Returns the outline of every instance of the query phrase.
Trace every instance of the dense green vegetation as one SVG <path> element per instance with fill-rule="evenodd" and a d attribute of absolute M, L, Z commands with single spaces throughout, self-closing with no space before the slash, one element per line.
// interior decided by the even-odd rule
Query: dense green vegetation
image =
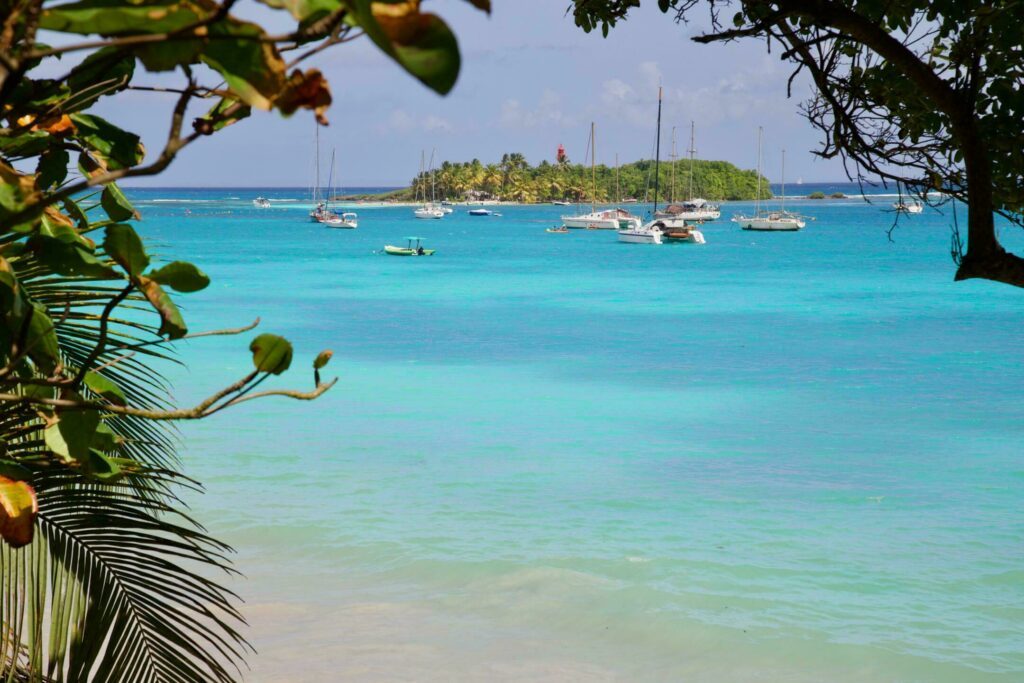
<path fill-rule="evenodd" d="M 0 680 L 22 683 L 67 682 L 229 683 L 242 677 L 242 660 L 249 651 L 236 596 L 215 579 L 233 571 L 225 547 L 188 516 L 179 491 L 199 486 L 181 472 L 172 420 L 203 419 L 245 401 L 274 395 L 309 401 L 325 393 L 337 380 L 320 381 L 329 350 L 306 361 L 305 389 L 264 388 L 264 382 L 290 369 L 295 354 L 289 341 L 272 334 L 256 335 L 248 344 L 253 366 L 195 406 L 178 408 L 159 370 L 176 355 L 169 345 L 189 337 L 245 334 L 256 326 L 192 333 L 175 299 L 208 286 L 209 278 L 194 264 L 159 257 L 136 228 L 141 217 L 117 184 L 119 179 L 160 174 L 182 149 L 248 117 L 255 110 L 275 110 L 285 116 L 308 109 L 322 125 L 332 96 L 321 72 L 299 66 L 321 50 L 363 35 L 426 85 L 442 94 L 454 86 L 460 59 L 454 35 L 438 16 L 420 11 L 418 2 L 388 3 L 365 0 L 266 1 L 262 16 L 277 9 L 272 32 L 230 14 L 234 0 L 77 0 L 1 0 L 0 69 Z M 90 111 L 104 97 L 129 110 L 154 90 L 156 102 L 167 102 L 167 135 L 147 153 L 139 137 Z M 271 516 L 282 513 L 273 488 L 254 504 Z M 489 0 L 468 0 L 479 9 L 489 9 Z"/>
<path fill-rule="evenodd" d="M 588 165 L 565 163 L 553 164 L 545 160 L 536 166 L 529 165 L 522 153 L 504 154 L 500 163 L 486 165 L 476 159 L 469 162 L 443 162 L 433 174 L 425 172 L 414 177 L 409 188 L 385 195 L 384 199 L 413 200 L 417 195 L 430 197 L 433 182 L 435 198 L 455 200 L 478 198 L 493 198 L 530 203 L 557 200 L 611 202 L 624 198 L 653 199 L 654 185 L 654 160 L 644 160 L 621 165 L 618 170 L 601 164 L 596 167 L 597 194 L 593 196 L 592 170 Z M 727 162 L 695 160 L 693 164 L 693 196 L 714 200 L 753 200 L 757 192 L 757 176 L 754 171 L 742 170 Z M 687 199 L 689 194 L 691 167 L 689 160 L 675 161 L 674 185 L 672 162 L 661 161 L 659 201 Z M 761 177 L 761 199 L 771 198 L 768 180 Z"/>

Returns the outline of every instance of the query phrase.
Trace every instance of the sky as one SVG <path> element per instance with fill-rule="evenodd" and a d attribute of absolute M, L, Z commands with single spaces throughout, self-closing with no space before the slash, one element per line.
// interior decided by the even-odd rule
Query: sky
<path fill-rule="evenodd" d="M 726 160 L 749 170 L 757 165 L 757 126 L 764 126 L 764 172 L 774 183 L 781 179 L 781 150 L 785 148 L 786 180 L 837 181 L 845 178 L 841 163 L 812 156 L 821 136 L 799 114 L 799 104 L 811 94 L 807 80 L 797 80 L 791 99 L 785 93 L 791 68 L 755 39 L 719 45 L 699 45 L 689 40 L 702 29 L 702 23 L 678 24 L 649 1 L 603 39 L 599 31 L 586 35 L 565 12 L 570 0 L 494 0 L 490 17 L 463 0 L 431 0 L 423 5 L 444 18 L 459 38 L 463 66 L 455 89 L 445 98 L 432 93 L 364 39 L 334 47 L 305 64 L 324 71 L 335 99 L 320 137 L 323 158 L 336 149 L 339 186 L 405 186 L 418 170 L 421 150 L 446 160 L 496 162 L 504 152 L 522 152 L 531 163 L 554 159 L 558 144 L 564 144 L 572 161 L 583 162 L 592 120 L 596 125 L 597 162 L 610 165 L 649 157 L 653 154 L 658 86 L 664 86 L 662 156 L 670 155 L 672 128 L 677 127 L 679 155 L 686 155 L 691 120 L 695 123 L 697 158 Z M 312 114 L 304 111 L 286 119 L 275 113 L 256 112 L 252 118 L 188 147 L 168 170 L 157 178 L 131 180 L 131 185 L 192 186 L 309 187 L 313 173 L 314 125 Z M 171 102 L 169 95 L 133 92 L 107 99 L 96 112 L 137 133 L 155 155 L 165 138 Z M 242 0 L 237 12 L 280 29 L 280 20 L 251 0 Z M 167 82 L 149 75 L 136 82 Z"/>

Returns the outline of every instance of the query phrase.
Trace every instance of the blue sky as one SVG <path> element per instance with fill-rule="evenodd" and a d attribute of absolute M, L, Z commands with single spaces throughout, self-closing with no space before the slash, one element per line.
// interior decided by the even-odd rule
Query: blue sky
<path fill-rule="evenodd" d="M 677 125 L 680 155 L 687 147 L 690 119 L 696 121 L 698 158 L 725 159 L 747 169 L 756 166 L 757 125 L 765 127 L 765 172 L 774 182 L 779 180 L 780 149 L 786 148 L 786 180 L 840 180 L 845 176 L 839 162 L 818 160 L 810 154 L 820 138 L 799 115 L 798 105 L 810 92 L 807 81 L 797 82 L 792 100 L 786 98 L 786 81 L 791 70 L 757 40 L 710 46 L 694 44 L 688 39 L 700 31 L 700 23 L 676 24 L 649 2 L 603 40 L 599 33 L 584 34 L 565 13 L 569 0 L 496 0 L 490 18 L 462 0 L 436 0 L 424 4 L 447 20 L 459 37 L 464 65 L 455 90 L 445 98 L 432 94 L 363 39 L 324 52 L 308 65 L 320 67 L 330 81 L 334 98 L 329 127 L 320 130 L 323 154 L 336 147 L 341 185 L 404 185 L 417 171 L 421 149 L 435 149 L 441 159 L 497 161 L 503 152 L 523 152 L 532 163 L 553 158 L 558 144 L 564 144 L 572 160 L 583 161 L 590 121 L 597 122 L 597 161 L 609 164 L 646 157 L 652 153 L 658 84 L 665 86 L 662 155 L 670 153 L 670 130 Z M 308 186 L 311 178 L 314 123 L 305 111 L 289 119 L 264 112 L 188 149 L 160 178 L 135 180 L 132 184 L 218 186 Z M 141 135 L 154 152 L 165 137 L 170 102 L 167 96 L 132 92 L 118 102 L 107 100 L 101 113 Z M 241 14 L 266 19 L 268 13 L 249 2 L 239 3 Z"/>

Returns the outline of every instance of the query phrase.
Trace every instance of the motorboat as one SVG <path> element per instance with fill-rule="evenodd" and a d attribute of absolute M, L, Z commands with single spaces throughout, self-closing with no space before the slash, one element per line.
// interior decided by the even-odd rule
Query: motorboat
<path fill-rule="evenodd" d="M 561 200 L 556 200 L 551 202 L 553 204 L 551 205 L 562 206 L 571 206 L 572 202 Z"/>
<path fill-rule="evenodd" d="M 545 229 L 547 233 L 567 233 L 570 231 L 564 226 L 560 227 L 556 226 L 554 227 Z"/>
<path fill-rule="evenodd" d="M 402 256 L 429 256 L 435 253 L 435 249 L 426 249 L 421 245 L 424 238 L 418 237 L 406 237 L 407 243 L 407 247 L 401 247 L 390 245 L 385 245 L 384 252 L 389 255 Z"/>
<path fill-rule="evenodd" d="M 261 196 L 252 200 L 254 207 L 263 209 L 272 207 L 271 206 L 270 200 Z"/>
<path fill-rule="evenodd" d="M 494 215 L 493 211 L 488 209 L 480 208 L 475 209 L 470 209 L 468 212 L 469 215 L 474 216 L 490 216 Z"/>
<path fill-rule="evenodd" d="M 358 214 L 351 212 L 346 212 L 339 215 L 333 214 L 319 222 L 329 228 L 352 229 L 358 228 Z"/>
<path fill-rule="evenodd" d="M 916 202 L 906 203 L 901 201 L 893 204 L 892 206 L 895 211 L 911 214 L 919 214 L 923 212 L 924 207 L 922 203 L 915 201 Z"/>
<path fill-rule="evenodd" d="M 758 136 L 757 188 L 755 198 L 755 211 L 753 216 L 739 215 L 734 216 L 732 220 L 745 230 L 762 231 L 798 231 L 806 226 L 806 219 L 796 214 L 785 210 L 785 150 L 782 150 L 782 176 L 781 209 L 774 211 L 762 212 L 760 206 L 761 168 L 762 158 L 763 128 L 758 127 Z"/>

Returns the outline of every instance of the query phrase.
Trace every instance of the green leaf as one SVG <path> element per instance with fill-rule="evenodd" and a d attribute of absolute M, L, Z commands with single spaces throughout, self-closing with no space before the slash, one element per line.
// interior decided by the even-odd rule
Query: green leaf
<path fill-rule="evenodd" d="M 32 477 L 32 471 L 15 461 L 3 459 L 0 459 L 0 477 L 5 477 L 12 480 L 19 481 L 29 481 Z M 6 447 L 0 439 L 0 453 L 5 452 Z"/>
<path fill-rule="evenodd" d="M 57 422 L 47 427 L 44 431 L 44 440 L 47 447 L 58 456 L 69 462 L 74 461 L 85 463 L 88 457 L 93 439 L 100 421 L 99 412 L 92 410 L 66 411 L 59 413 Z"/>
<path fill-rule="evenodd" d="M 95 34 L 106 36 L 163 33 L 183 28 L 208 15 L 210 11 L 201 9 L 197 4 L 188 2 L 125 2 L 121 0 L 84 0 L 43 9 L 40 19 L 40 27 L 49 30 L 86 35 Z"/>
<path fill-rule="evenodd" d="M 243 104 L 236 98 L 222 98 L 207 114 L 194 120 L 193 127 L 196 131 L 206 135 L 209 135 L 243 119 L 251 115 L 251 107 Z"/>
<path fill-rule="evenodd" d="M 320 370 L 328 364 L 333 355 L 333 351 L 329 350 L 324 350 L 316 357 L 313 363 L 313 368 L 316 370 Z"/>
<path fill-rule="evenodd" d="M 80 65 L 70 71 L 67 81 L 71 94 L 61 109 L 66 112 L 80 111 L 88 108 L 104 95 L 109 95 L 123 90 L 130 82 L 134 74 L 135 56 L 115 47 L 107 47 L 90 54 Z"/>
<path fill-rule="evenodd" d="M 261 334 L 251 342 L 250 349 L 253 354 L 253 362 L 258 371 L 279 375 L 289 368 L 292 359 L 293 351 L 291 344 L 285 339 L 273 334 Z"/>
<path fill-rule="evenodd" d="M 258 109 L 269 110 L 274 100 L 285 85 L 285 64 L 273 43 L 253 39 L 265 36 L 263 29 L 259 25 L 233 20 L 210 25 L 209 34 L 217 37 L 206 44 L 201 56 L 202 61 L 220 73 L 234 94 L 247 104 Z M 238 40 L 232 40 L 230 36 L 237 36 Z"/>
<path fill-rule="evenodd" d="M 264 4 L 276 9 L 285 9 L 296 19 L 302 21 L 319 19 L 331 13 L 341 5 L 340 0 L 258 0 Z"/>
<path fill-rule="evenodd" d="M 39 130 L 37 131 L 27 131 L 14 135 L 8 135 L 0 136 L 0 152 L 7 158 L 27 157 L 39 155 L 50 146 L 52 141 L 51 137 L 47 132 Z"/>
<path fill-rule="evenodd" d="M 117 224 L 106 227 L 103 245 L 107 255 L 124 268 L 127 273 L 133 278 L 138 278 L 149 264 L 149 258 L 145 251 L 140 238 L 131 226 L 123 224 Z"/>
<path fill-rule="evenodd" d="M 110 220 L 121 221 L 140 218 L 138 213 L 119 187 L 112 182 L 105 186 L 101 196 L 101 203 Z"/>
<path fill-rule="evenodd" d="M 137 286 L 161 317 L 161 325 L 159 329 L 159 335 L 165 335 L 171 339 L 179 339 L 187 334 L 187 327 L 177 307 L 166 292 L 158 283 L 148 277 L 140 276 L 137 279 Z"/>
<path fill-rule="evenodd" d="M 188 262 L 174 261 L 156 270 L 149 272 L 147 277 L 163 285 L 167 285 L 176 291 L 186 293 L 198 291 L 207 287 L 210 282 L 210 278 L 193 264 Z"/>
<path fill-rule="evenodd" d="M 114 482 L 120 479 L 123 475 L 121 468 L 116 462 L 97 449 L 90 449 L 86 460 L 84 464 L 86 471 L 91 478 L 106 483 Z"/>
<path fill-rule="evenodd" d="M 112 404 L 120 406 L 126 405 L 127 399 L 124 393 L 118 385 L 106 377 L 94 371 L 87 371 L 84 377 L 84 383 L 90 390 L 99 395 Z"/>
<path fill-rule="evenodd" d="M 43 235 L 35 235 L 28 240 L 27 244 L 38 260 L 57 274 L 61 275 L 103 279 L 114 279 L 119 277 L 118 272 L 99 259 L 86 246 Z"/>
<path fill-rule="evenodd" d="M 420 13 L 417 5 L 411 2 L 387 3 L 368 0 L 345 0 L 351 10 L 346 20 L 361 27 L 376 45 L 427 86 L 441 94 L 447 94 L 455 84 L 460 68 L 460 56 L 457 42 L 454 35 L 447 25 L 436 15 Z"/>
<path fill-rule="evenodd" d="M 36 183 L 37 188 L 44 191 L 48 190 L 63 183 L 67 175 L 70 157 L 67 151 L 59 147 L 52 147 L 41 155 L 36 170 L 37 174 Z"/>
<path fill-rule="evenodd" d="M 97 116 L 77 113 L 69 115 L 77 130 L 74 136 L 90 149 L 94 156 L 109 169 L 121 169 L 136 166 L 144 159 L 145 151 L 139 137 L 116 126 Z"/>
<path fill-rule="evenodd" d="M 46 374 L 51 374 L 60 361 L 59 347 L 55 329 L 45 307 L 38 303 L 32 303 L 30 310 L 25 313 L 31 316 L 25 343 L 30 358 Z"/>
<path fill-rule="evenodd" d="M 91 448 L 107 452 L 116 451 L 119 447 L 123 440 L 119 435 L 115 434 L 105 421 L 101 421 L 94 434 L 91 443 Z"/>

